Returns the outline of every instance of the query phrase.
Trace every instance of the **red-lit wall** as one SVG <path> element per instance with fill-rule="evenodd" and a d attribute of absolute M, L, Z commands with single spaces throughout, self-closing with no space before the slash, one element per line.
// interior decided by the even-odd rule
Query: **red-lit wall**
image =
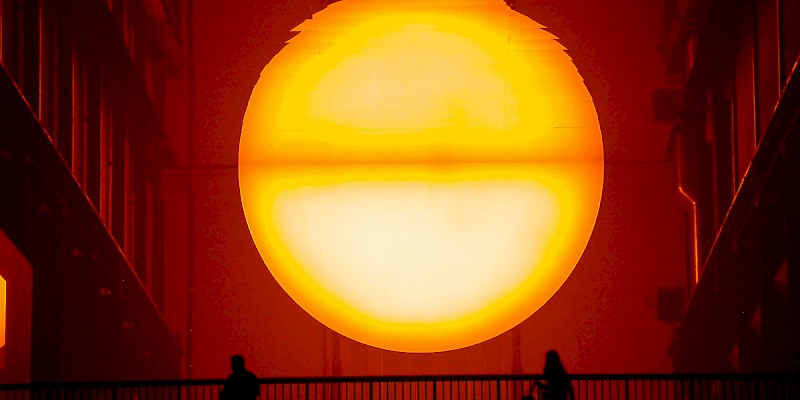
<path fill-rule="evenodd" d="M 239 200 L 236 164 L 241 121 L 252 88 L 262 68 L 291 36 L 289 30 L 323 7 L 320 1 L 250 0 L 227 2 L 196 0 L 190 5 L 193 29 L 192 65 L 193 89 L 175 84 L 192 98 L 189 108 L 191 140 L 187 142 L 183 128 L 171 139 L 185 168 L 165 173 L 167 225 L 166 284 L 169 289 L 164 313 L 183 345 L 190 341 L 191 377 L 200 378 L 226 376 L 230 354 L 241 353 L 247 358 L 248 367 L 261 376 L 402 374 L 511 373 L 515 340 L 510 332 L 488 342 L 462 350 L 429 355 L 409 355 L 375 349 L 335 335 L 306 314 L 278 286 L 262 262 L 250 237 Z M 651 97 L 653 90 L 663 86 L 666 78 L 659 48 L 663 35 L 663 2 L 622 0 L 593 3 L 580 0 L 550 0 L 533 2 L 517 1 L 516 9 L 548 27 L 568 49 L 594 98 L 604 136 L 606 163 L 605 186 L 596 228 L 580 263 L 559 292 L 519 328 L 519 350 L 522 372 L 540 372 L 545 350 L 557 348 L 571 372 L 667 372 L 672 367 L 667 353 L 675 323 L 658 320 L 658 289 L 686 285 L 686 214 L 678 201 L 674 168 L 667 149 L 672 125 L 654 120 Z M 189 267 L 193 289 L 191 299 L 187 295 Z M 189 320 L 184 313 L 187 308 L 193 309 Z M 181 95 L 171 102 L 180 105 Z"/>
<path fill-rule="evenodd" d="M 667 48 L 680 49 L 672 54 L 686 52 L 686 36 L 695 42 L 692 64 L 686 66 L 682 109 L 676 122 L 675 149 L 682 187 L 697 201 L 699 255 L 698 280 L 671 348 L 676 373 L 792 371 L 800 370 L 800 277 L 797 273 L 800 218 L 798 182 L 800 170 L 800 132 L 798 128 L 800 75 L 796 67 L 800 51 L 799 2 L 788 0 L 754 0 L 735 4 L 715 3 L 703 19 L 694 13 L 676 14 Z"/>
<path fill-rule="evenodd" d="M 3 313 L 4 320 L 0 322 L 3 328 L 0 333 L 4 335 L 3 339 L 4 345 L 0 347 L 0 383 L 14 383 L 25 382 L 30 379 L 30 370 L 32 302 L 32 267 L 1 229 L 0 231 L 0 252 L 3 256 L 0 260 L 0 276 L 5 282 L 5 290 L 0 301 L 0 306 L 4 307 Z"/>

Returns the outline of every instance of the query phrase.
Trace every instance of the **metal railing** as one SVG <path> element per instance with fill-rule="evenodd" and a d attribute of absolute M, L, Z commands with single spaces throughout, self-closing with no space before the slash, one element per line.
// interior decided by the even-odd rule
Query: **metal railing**
<path fill-rule="evenodd" d="M 468 375 L 461 376 L 326 377 L 322 378 L 276 378 L 260 379 L 260 400 L 520 400 L 531 393 L 531 382 L 542 377 L 538 375 Z M 658 375 L 580 374 L 570 376 L 577 400 L 686 399 L 777 399 L 800 399 L 800 374 L 779 374 Z M 225 380 L 193 380 L 188 381 L 92 382 L 43 383 L 0 385 L 0 400 L 216 400 Z M 534 391 L 533 396 L 537 400 L 541 397 Z"/>

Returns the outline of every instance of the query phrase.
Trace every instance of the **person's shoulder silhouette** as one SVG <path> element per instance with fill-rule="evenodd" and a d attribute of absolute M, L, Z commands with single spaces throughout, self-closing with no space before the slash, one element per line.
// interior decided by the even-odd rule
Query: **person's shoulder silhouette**
<path fill-rule="evenodd" d="M 551 350 L 546 353 L 545 364 L 543 371 L 544 382 L 538 381 L 534 383 L 540 390 L 542 400 L 574 400 L 575 396 L 570 379 L 557 351 Z"/>
<path fill-rule="evenodd" d="M 256 375 L 246 369 L 245 364 L 244 357 L 238 354 L 231 357 L 231 373 L 225 383 L 223 388 L 220 392 L 220 400 L 255 400 L 259 395 L 259 384 Z"/>

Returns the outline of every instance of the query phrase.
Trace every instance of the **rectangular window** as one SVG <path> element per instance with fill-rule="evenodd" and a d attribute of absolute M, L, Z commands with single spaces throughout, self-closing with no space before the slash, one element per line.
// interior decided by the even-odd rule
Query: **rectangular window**
<path fill-rule="evenodd" d="M 164 223 L 165 219 L 164 210 L 165 208 L 160 195 L 160 191 L 156 185 L 153 207 L 153 228 L 151 240 L 152 246 L 152 260 L 153 266 L 151 279 L 152 283 L 151 294 L 157 306 L 163 311 L 164 309 L 164 297 L 165 275 L 164 267 L 165 261 L 165 228 Z"/>
<path fill-rule="evenodd" d="M 757 136 L 759 140 L 766 132 L 772 117 L 780 92 L 780 59 L 779 50 L 780 40 L 778 32 L 778 0 L 765 0 L 758 3 L 756 25 L 757 60 L 756 60 L 758 104 L 757 116 L 758 126 Z"/>
<path fill-rule="evenodd" d="M 100 196 L 100 96 L 101 88 L 98 65 L 88 61 L 87 49 L 74 43 L 73 52 L 73 87 L 72 156 L 73 174 L 94 206 L 99 210 Z"/>
<path fill-rule="evenodd" d="M 133 177 L 132 185 L 133 191 L 132 205 L 133 214 L 132 218 L 133 224 L 134 245 L 132 249 L 134 262 L 133 266 L 142 281 L 146 281 L 148 278 L 147 274 L 148 262 L 146 254 L 148 237 L 146 229 L 147 213 L 147 197 L 146 180 L 148 176 L 149 166 L 144 164 L 144 149 L 139 142 L 133 142 L 134 146 L 132 149 L 132 166 L 136 172 Z"/>
<path fill-rule="evenodd" d="M 721 224 L 732 202 L 736 175 L 733 157 L 732 102 L 724 90 L 719 90 L 712 95 L 712 117 L 714 122 L 715 152 L 716 189 L 715 193 L 717 204 L 717 220 Z"/>
<path fill-rule="evenodd" d="M 2 58 L 3 50 L 3 27 L 4 1 L 5 0 L 0 0 L 0 61 L 2 61 L 3 57 Z"/>
<path fill-rule="evenodd" d="M 754 51 L 752 18 L 745 18 L 740 44 L 737 50 L 735 61 L 735 73 L 734 77 L 736 117 L 735 126 L 736 137 L 737 183 L 741 181 L 750 164 L 755 151 L 756 142 L 755 131 L 755 93 L 754 70 Z"/>
<path fill-rule="evenodd" d="M 800 2 L 793 0 L 782 0 L 779 4 L 780 24 L 780 33 L 782 66 L 781 83 L 782 88 L 787 83 L 789 74 L 800 54 Z"/>
<path fill-rule="evenodd" d="M 126 45 L 129 52 L 130 59 L 135 59 L 134 49 L 136 44 L 135 25 L 131 20 L 131 2 L 124 2 L 124 9 L 122 17 L 122 30 L 124 37 L 124 41 Z"/>
<path fill-rule="evenodd" d="M 2 23 L 0 36 L 2 37 L 2 57 L 3 65 L 10 77 L 16 81 L 19 81 L 21 56 L 21 40 L 22 10 L 20 0 L 3 0 L 2 5 Z"/>
<path fill-rule="evenodd" d="M 111 172 L 112 189 L 111 190 L 111 231 L 121 249 L 125 249 L 125 232 L 127 191 L 126 178 L 126 172 L 127 162 L 125 161 L 126 151 L 126 130 L 119 118 L 115 118 L 110 121 L 112 125 L 111 151 L 112 151 L 111 157 L 113 165 Z"/>
<path fill-rule="evenodd" d="M 85 172 L 86 180 L 85 190 L 94 207 L 99 211 L 100 197 L 101 153 L 100 134 L 101 116 L 100 95 L 101 91 L 100 68 L 95 62 L 88 64 L 86 86 L 87 90 L 85 103 L 87 108 L 85 113 L 86 119 L 86 168 Z"/>
<path fill-rule="evenodd" d="M 151 295 L 153 291 L 155 276 L 154 278 L 155 257 L 156 253 L 155 249 L 157 236 L 155 233 L 156 226 L 155 205 L 155 192 L 152 182 L 146 182 L 144 195 L 146 202 L 145 207 L 146 218 L 144 218 L 144 223 L 142 237 L 144 240 L 144 259 L 145 257 L 144 277 L 140 277 L 143 281 Z"/>
<path fill-rule="evenodd" d="M 87 96 L 87 89 L 86 82 L 87 68 L 80 50 L 76 45 L 77 41 L 73 40 L 72 65 L 72 86 L 71 90 L 72 96 L 72 145 L 71 149 L 72 159 L 72 168 L 73 174 L 78 182 L 85 188 L 86 182 L 86 154 L 85 154 L 87 130 L 86 124 L 87 118 L 86 112 L 87 108 L 86 100 Z"/>
<path fill-rule="evenodd" d="M 125 13 L 124 6 L 124 0 L 112 0 L 111 2 L 112 16 L 118 27 L 123 27 L 120 31 L 124 32 L 124 11 Z"/>
<path fill-rule="evenodd" d="M 54 9 L 55 5 L 43 0 L 41 0 L 39 11 L 39 50 L 39 71 L 40 91 L 39 108 L 38 112 L 41 123 L 46 132 L 55 140 L 55 112 L 56 92 L 55 83 L 57 79 L 56 53 L 57 33 L 57 27 Z"/>
<path fill-rule="evenodd" d="M 705 121 L 704 132 L 707 146 L 708 144 L 708 154 L 710 158 L 710 166 L 712 182 L 717 183 L 719 180 L 720 174 L 718 162 L 718 153 L 717 122 L 715 118 L 715 106 L 714 102 L 715 98 L 714 94 L 711 89 L 706 92 L 705 117 Z M 709 194 L 711 198 L 711 206 L 713 223 L 714 229 L 718 229 L 721 223 L 720 212 L 720 207 L 726 207 L 725 205 L 721 205 L 719 201 L 718 190 L 711 190 Z"/>
<path fill-rule="evenodd" d="M 135 264 L 134 253 L 135 237 L 134 233 L 135 193 L 133 186 L 136 172 L 134 169 L 134 164 L 132 158 L 132 146 L 129 138 L 125 136 L 124 143 L 124 188 L 125 194 L 124 199 L 124 244 L 123 248 L 127 258 L 131 264 Z"/>
<path fill-rule="evenodd" d="M 71 21 L 66 18 L 56 17 L 54 22 L 57 24 L 54 56 L 55 82 L 54 108 L 53 112 L 54 118 L 55 141 L 59 151 L 68 165 L 72 165 L 73 117 L 73 45 Z M 66 2 L 57 2 L 53 15 L 66 15 L 67 9 L 71 5 Z"/>
<path fill-rule="evenodd" d="M 40 18 L 38 1 L 22 1 L 22 37 L 21 46 L 22 44 L 21 63 L 18 82 L 27 101 L 33 111 L 38 113 L 39 109 L 40 53 L 39 26 Z"/>
<path fill-rule="evenodd" d="M 112 131 L 113 125 L 112 121 L 113 115 L 106 96 L 101 93 L 100 110 L 100 155 L 99 180 L 100 184 L 99 193 L 100 197 L 99 206 L 99 212 L 101 219 L 109 230 L 112 224 L 112 202 L 113 182 L 112 178 L 113 174 L 113 133 Z"/>

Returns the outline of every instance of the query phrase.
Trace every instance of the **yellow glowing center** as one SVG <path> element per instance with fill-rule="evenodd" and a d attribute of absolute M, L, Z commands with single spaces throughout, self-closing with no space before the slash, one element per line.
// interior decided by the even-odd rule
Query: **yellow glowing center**
<path fill-rule="evenodd" d="M 555 37 L 527 18 L 510 10 L 501 0 L 473 0 L 468 3 L 440 0 L 393 2 L 378 0 L 345 0 L 332 5 L 299 26 L 297 36 L 265 67 L 254 89 L 244 119 L 239 154 L 239 172 L 242 203 L 254 241 L 273 276 L 299 305 L 327 326 L 348 337 L 381 348 L 413 352 L 443 351 L 475 344 L 505 332 L 538 310 L 566 280 L 582 253 L 594 224 L 602 190 L 603 168 L 602 140 L 593 103 L 577 70 Z"/>

